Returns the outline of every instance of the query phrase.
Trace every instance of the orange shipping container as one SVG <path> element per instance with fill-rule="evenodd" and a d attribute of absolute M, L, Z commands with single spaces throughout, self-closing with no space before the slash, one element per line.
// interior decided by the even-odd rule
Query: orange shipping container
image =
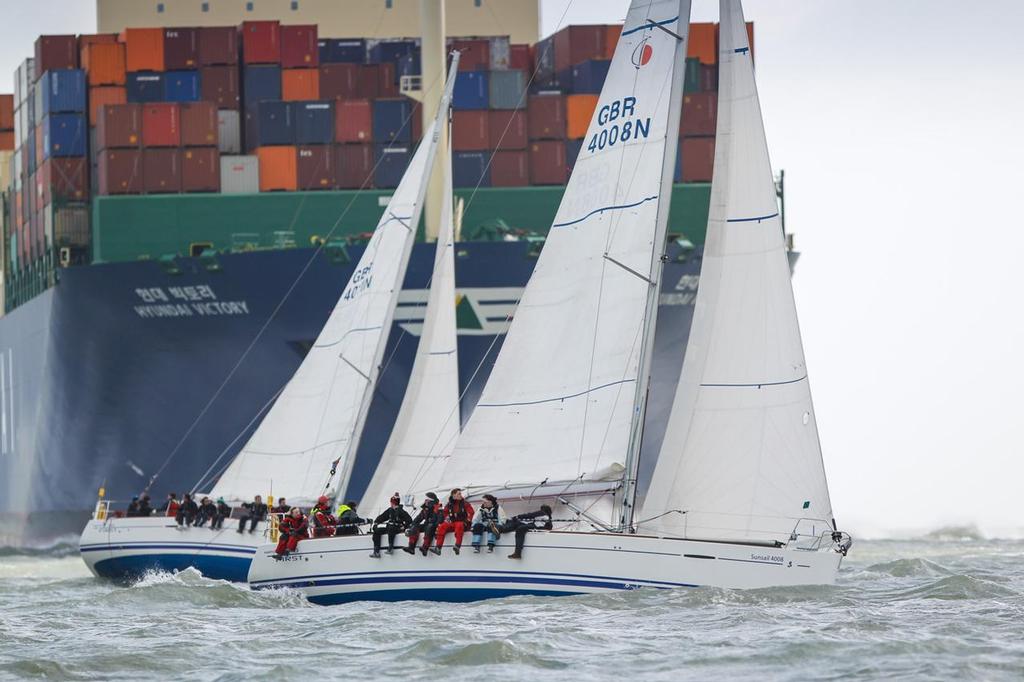
<path fill-rule="evenodd" d="M 567 124 L 566 131 L 567 139 L 581 139 L 585 137 L 600 96 L 591 94 L 574 94 L 566 96 L 566 106 Z"/>
<path fill-rule="evenodd" d="M 89 45 L 96 44 L 109 44 L 118 43 L 119 35 L 116 33 L 106 33 L 102 34 L 83 34 L 78 37 L 78 47 L 80 55 L 80 64 L 84 65 L 84 54 Z"/>
<path fill-rule="evenodd" d="M 687 57 L 699 59 L 702 64 L 717 64 L 717 24 L 709 23 L 691 23 L 688 37 L 689 41 Z"/>
<path fill-rule="evenodd" d="M 86 70 L 89 86 L 108 85 L 126 85 L 126 56 L 125 45 L 118 43 L 94 43 L 85 47 L 81 53 L 82 68 Z"/>
<path fill-rule="evenodd" d="M 257 153 L 259 164 L 259 188 L 261 192 L 270 191 L 295 191 L 297 187 L 297 152 L 295 146 L 258 147 Z"/>
<path fill-rule="evenodd" d="M 287 101 L 306 101 L 319 99 L 319 77 L 320 73 L 318 69 L 283 69 L 282 74 L 282 100 Z"/>
<path fill-rule="evenodd" d="M 606 31 L 604 57 L 606 59 L 611 59 L 613 56 L 622 31 L 623 26 L 619 24 L 613 24 L 606 27 Z"/>
<path fill-rule="evenodd" d="M 100 108 L 105 105 L 127 104 L 126 88 L 119 86 L 102 86 L 89 88 L 89 123 L 90 127 L 95 127 L 99 119 Z"/>
<path fill-rule="evenodd" d="M 164 28 L 127 28 L 121 35 L 121 40 L 126 44 L 126 61 L 127 71 L 164 71 Z"/>

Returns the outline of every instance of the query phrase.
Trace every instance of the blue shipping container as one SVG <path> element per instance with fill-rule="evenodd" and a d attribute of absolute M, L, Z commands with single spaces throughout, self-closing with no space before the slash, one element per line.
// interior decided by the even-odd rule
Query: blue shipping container
<path fill-rule="evenodd" d="M 419 52 L 419 47 L 414 40 L 382 40 L 373 45 L 370 49 L 368 62 L 372 64 L 389 63 L 394 63 L 404 56 L 415 52 Z"/>
<path fill-rule="evenodd" d="M 488 163 L 491 152 L 473 151 L 471 152 L 454 152 L 452 159 L 452 179 L 454 187 L 467 187 L 471 188 L 478 187 L 491 187 L 490 169 Z"/>
<path fill-rule="evenodd" d="M 295 132 L 296 143 L 302 145 L 312 145 L 333 144 L 335 131 L 334 103 L 329 101 L 308 101 L 306 102 L 293 102 L 296 134 Z"/>
<path fill-rule="evenodd" d="M 294 110 L 291 102 L 277 101 L 264 101 L 259 103 L 259 138 L 257 146 L 294 145 L 296 137 Z"/>
<path fill-rule="evenodd" d="M 243 71 L 243 102 L 247 104 L 263 101 L 272 101 L 281 100 L 282 95 L 281 84 L 281 67 L 276 65 L 246 65 Z"/>
<path fill-rule="evenodd" d="M 127 77 L 127 102 L 132 103 L 145 103 L 162 101 L 164 96 L 164 74 L 151 72 L 128 72 Z"/>
<path fill-rule="evenodd" d="M 377 164 L 374 173 L 374 187 L 379 188 L 396 188 L 400 181 L 411 159 L 412 154 L 410 146 L 400 145 L 391 146 L 378 144 L 376 151 Z"/>
<path fill-rule="evenodd" d="M 373 108 L 373 140 L 379 143 L 395 142 L 406 143 L 411 143 L 411 106 L 409 100 L 402 98 L 400 99 L 379 99 L 374 101 Z"/>
<path fill-rule="evenodd" d="M 85 72 L 79 69 L 49 70 L 42 77 L 36 86 L 40 104 L 36 107 L 41 117 L 53 113 L 81 113 L 86 111 L 86 89 Z"/>
<path fill-rule="evenodd" d="M 87 130 L 85 115 L 76 113 L 57 113 L 46 117 L 43 122 L 43 158 L 47 159 L 51 157 L 82 157 L 87 155 Z"/>
<path fill-rule="evenodd" d="M 184 70 L 180 71 L 168 71 L 164 76 L 165 91 L 164 96 L 165 101 L 176 102 L 192 102 L 201 100 L 201 89 L 200 72 L 192 70 Z"/>
<path fill-rule="evenodd" d="M 328 38 L 319 40 L 319 51 L 320 63 L 366 63 L 367 52 L 365 39 L 334 39 Z"/>
<path fill-rule="evenodd" d="M 399 59 L 396 66 L 396 84 L 400 84 L 402 76 L 421 76 L 422 72 L 420 53 L 415 53 L 406 55 Z"/>
<path fill-rule="evenodd" d="M 608 75 L 610 60 L 588 60 L 572 67 L 572 92 L 580 94 L 599 94 Z"/>
<path fill-rule="evenodd" d="M 259 103 L 254 103 L 246 106 L 243 115 L 244 138 L 243 136 L 244 148 L 247 153 L 252 151 L 259 147 Z"/>
<path fill-rule="evenodd" d="M 489 91 L 488 72 L 479 71 L 460 72 L 455 82 L 451 108 L 459 110 L 481 110 L 488 109 L 489 101 Z"/>

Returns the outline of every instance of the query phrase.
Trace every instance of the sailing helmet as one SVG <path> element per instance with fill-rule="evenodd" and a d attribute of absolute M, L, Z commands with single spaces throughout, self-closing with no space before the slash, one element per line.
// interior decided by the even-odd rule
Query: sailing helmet
<path fill-rule="evenodd" d="M 328 505 L 329 505 L 329 498 L 323 495 L 318 498 L 317 502 L 318 506 L 320 506 L 324 507 Z"/>

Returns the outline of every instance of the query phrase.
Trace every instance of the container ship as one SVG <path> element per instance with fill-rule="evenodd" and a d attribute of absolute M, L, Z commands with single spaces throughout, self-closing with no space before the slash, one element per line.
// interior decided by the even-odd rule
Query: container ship
<path fill-rule="evenodd" d="M 415 147 L 448 49 L 461 51 L 450 140 L 457 205 L 457 304 L 463 421 L 472 410 L 558 206 L 569 173 L 584 139 L 621 25 L 568 26 L 540 39 L 538 0 L 423 0 L 353 0 L 342 14 L 336 4 L 316 0 L 188 3 L 98 0 L 98 34 L 41 36 L 14 76 L 14 94 L 0 96 L 0 181 L 3 191 L 3 315 L 0 319 L 0 545 L 39 543 L 81 530 L 101 488 L 116 502 L 148 490 L 153 499 L 209 485 L 235 454 L 302 359 L 333 306 Z M 716 119 L 717 25 L 691 25 L 682 121 L 644 453 L 657 452 L 689 330 L 709 201 Z M 381 455 L 404 392 L 427 297 L 437 226 L 426 218 L 415 247 L 347 497 L 359 499 Z M 652 454 L 644 458 L 643 477 L 653 468 Z M 256 492 L 287 497 L 287 489 Z"/>

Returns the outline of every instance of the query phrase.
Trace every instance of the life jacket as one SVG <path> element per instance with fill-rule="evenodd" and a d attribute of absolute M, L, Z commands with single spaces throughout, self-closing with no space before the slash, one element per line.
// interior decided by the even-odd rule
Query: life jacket
<path fill-rule="evenodd" d="M 489 508 L 480 507 L 481 519 L 485 524 L 493 523 L 497 524 L 499 520 L 499 508 L 496 506 Z"/>
<path fill-rule="evenodd" d="M 327 537 L 334 534 L 335 528 L 337 524 L 336 520 L 326 508 L 314 507 L 310 514 L 312 520 L 315 527 L 314 532 L 314 536 L 319 537 Z"/>
<path fill-rule="evenodd" d="M 308 531 L 308 519 L 303 516 L 296 518 L 290 515 L 281 520 L 278 531 L 295 535 L 305 535 L 304 531 Z"/>
<path fill-rule="evenodd" d="M 444 510 L 445 519 L 452 522 L 460 521 L 465 523 L 469 521 L 469 505 L 462 499 L 457 501 L 450 501 L 446 506 Z"/>
<path fill-rule="evenodd" d="M 176 516 L 180 508 L 180 503 L 176 500 L 172 500 L 168 503 L 167 510 L 167 516 L 172 517 Z"/>
<path fill-rule="evenodd" d="M 338 508 L 336 514 L 336 518 L 341 518 L 344 513 L 352 509 L 346 504 L 341 504 Z"/>

